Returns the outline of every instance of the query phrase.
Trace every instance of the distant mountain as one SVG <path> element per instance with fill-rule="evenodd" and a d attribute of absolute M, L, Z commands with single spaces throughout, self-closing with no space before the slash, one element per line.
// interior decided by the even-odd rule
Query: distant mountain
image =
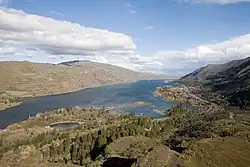
<path fill-rule="evenodd" d="M 28 62 L 0 62 L 0 92 L 8 91 L 8 90 L 20 92 L 28 92 L 26 94 L 36 96 L 63 93 L 78 90 L 82 88 L 89 87 L 104 85 L 108 84 L 130 82 L 138 80 L 159 78 L 159 76 L 153 74 L 136 72 L 131 70 L 108 64 L 99 63 L 88 61 L 71 61 L 69 62 L 65 62 L 58 64 L 48 64 Z"/>
<path fill-rule="evenodd" d="M 235 60 L 224 64 L 214 65 L 209 65 L 201 68 L 179 79 L 183 82 L 188 85 L 195 86 L 200 86 L 204 89 L 216 93 L 223 95 L 231 104 L 235 104 L 239 105 L 244 104 L 249 104 L 250 100 L 250 57 L 240 60 Z"/>

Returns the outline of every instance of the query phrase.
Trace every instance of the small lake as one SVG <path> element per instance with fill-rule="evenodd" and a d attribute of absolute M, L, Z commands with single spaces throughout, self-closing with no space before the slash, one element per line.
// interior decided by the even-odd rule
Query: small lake
<path fill-rule="evenodd" d="M 166 86 L 171 86 L 171 83 L 167 83 L 162 80 L 143 80 L 132 83 L 111 85 L 92 88 L 87 88 L 76 92 L 54 95 L 33 98 L 26 101 L 19 106 L 14 107 L 6 109 L 0 112 L 0 128 L 4 128 L 9 125 L 13 123 L 21 121 L 26 119 L 30 116 L 34 116 L 39 112 L 43 112 L 59 108 L 72 107 L 72 106 L 89 107 L 93 106 L 96 107 L 106 107 L 125 106 L 123 107 L 119 107 L 120 111 L 134 113 L 138 115 L 144 115 L 156 118 L 160 118 L 164 116 L 153 111 L 156 110 L 160 110 L 170 108 L 177 103 L 171 102 L 167 102 L 159 97 L 154 96 L 154 93 L 157 87 Z M 138 102 L 140 101 L 152 104 L 150 105 L 140 105 L 132 107 L 131 106 L 127 107 L 123 104 L 129 104 Z"/>
<path fill-rule="evenodd" d="M 81 124 L 77 123 L 78 122 L 65 122 L 63 123 L 57 123 L 50 125 L 50 127 L 60 130 L 65 130 L 69 129 L 73 127 L 75 127 Z"/>

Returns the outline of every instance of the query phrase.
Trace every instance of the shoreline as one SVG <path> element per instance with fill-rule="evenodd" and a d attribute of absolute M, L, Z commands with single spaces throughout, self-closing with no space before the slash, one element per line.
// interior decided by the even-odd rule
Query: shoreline
<path fill-rule="evenodd" d="M 193 87 L 189 87 L 183 84 L 180 85 L 175 87 L 162 87 L 158 88 L 155 92 L 155 96 L 158 96 L 162 98 L 167 101 L 178 102 L 182 103 L 186 103 L 190 104 L 194 107 L 200 107 L 206 112 L 213 112 L 224 109 L 213 102 L 203 99 L 197 95 L 198 94 L 193 92 L 196 92 L 203 91 Z"/>
<path fill-rule="evenodd" d="M 157 109 L 155 109 L 152 111 L 163 116 L 167 116 L 165 112 Z"/>
<path fill-rule="evenodd" d="M 139 101 L 135 101 L 132 103 L 126 104 L 123 106 L 120 107 L 130 107 L 145 106 L 149 106 L 153 104 L 150 103 L 145 101 L 141 101 L 137 100 Z M 107 106 L 108 109 L 113 110 L 119 110 L 119 106 L 111 107 L 113 106 L 109 107 L 111 106 Z M 4 115 L 11 115 L 6 112 L 9 110 L 4 110 L 4 113 L 2 113 L 4 119 Z M 17 112 L 19 111 L 19 107 L 17 107 L 13 109 L 10 110 L 15 110 L 13 111 Z M 26 117 L 30 116 L 32 117 L 35 115 L 32 113 L 26 116 Z M 23 117 L 22 119 L 23 116 L 20 116 L 20 117 L 23 121 Z M 3 125 L 5 121 L 3 118 Z M 42 113 L 44 112 L 40 112 L 37 114 Z M 16 118 L 14 119 L 18 119 L 20 118 Z M 55 98 L 57 98 L 56 95 Z M 88 88 L 83 88 L 86 89 Z M 26 113 L 25 110 L 24 112 Z M 113 83 L 112 85 L 114 85 Z M 99 108 L 98 106 L 97 108 Z M 155 90 L 155 87 L 154 88 Z"/>
<path fill-rule="evenodd" d="M 44 93 L 46 94 L 37 94 L 33 96 L 32 93 L 33 92 L 24 92 L 27 93 L 25 96 L 16 96 L 12 98 L 20 99 L 19 98 L 23 99 L 28 98 L 26 99 L 32 98 L 36 98 L 48 96 L 60 95 L 73 93 L 86 89 L 92 88 L 96 88 L 104 86 L 110 86 L 118 84 L 122 84 L 133 83 L 138 81 L 140 80 L 135 80 L 137 81 L 127 82 L 123 82 L 113 83 L 109 84 L 97 85 L 81 88 L 68 91 L 64 91 L 56 93 L 48 94 Z M 20 105 L 26 100 L 22 100 L 22 101 L 15 103 L 1 104 L 0 102 L 0 112 L 5 110 L 6 109 L 13 107 L 15 107 Z M 5 91 L 6 94 L 9 91 Z M 10 100 L 11 98 L 7 99 L 5 100 Z M 17 90 L 16 92 L 18 92 Z M 9 106 L 6 106 L 7 105 Z"/>
<path fill-rule="evenodd" d="M 43 94 L 35 94 L 31 92 L 26 91 L 25 94 L 26 95 L 17 96 L 13 96 L 13 98 L 19 99 L 23 99 L 19 101 L 21 102 L 18 102 L 18 104 L 10 106 L 11 107 L 6 106 L 8 107 L 1 107 L 1 102 L 0 105 L 0 112 L 5 110 L 6 109 L 13 107 L 15 107 L 21 105 L 25 100 L 26 99 L 32 98 L 36 98 L 48 96 L 53 96 L 67 94 L 73 93 L 86 89 L 96 88 L 106 86 L 110 86 L 120 84 L 125 84 L 134 83 L 138 81 L 140 81 L 141 80 L 137 80 L 133 81 L 127 81 L 114 83 L 99 85 L 95 85 L 81 88 L 77 89 L 75 89 L 67 91 L 63 91 L 54 93 L 46 94 L 47 93 Z M 17 92 L 17 93 L 20 91 L 14 91 L 12 92 Z M 9 91 L 5 91 L 6 94 Z M 162 79 L 160 80 L 164 80 L 164 81 L 166 80 Z"/>
<path fill-rule="evenodd" d="M 5 110 L 6 109 L 13 107 L 15 107 L 20 105 L 24 102 L 13 102 L 15 103 L 11 103 L 3 104 L 5 103 L 0 103 L 0 112 Z"/>

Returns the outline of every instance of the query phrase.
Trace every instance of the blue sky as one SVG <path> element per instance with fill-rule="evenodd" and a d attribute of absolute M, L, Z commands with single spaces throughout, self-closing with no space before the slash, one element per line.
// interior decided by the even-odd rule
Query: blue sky
<path fill-rule="evenodd" d="M 67 21 L 71 23 L 77 23 L 81 26 L 93 28 L 123 34 L 124 38 L 119 38 L 121 42 L 115 46 L 115 50 L 126 51 L 125 53 L 110 55 L 110 50 L 105 48 L 105 52 L 95 48 L 89 54 L 89 48 L 81 48 L 84 52 L 79 52 L 79 49 L 72 54 L 68 49 L 75 46 L 68 46 L 66 53 L 54 53 L 55 45 L 46 46 L 36 41 L 34 47 L 32 42 L 21 38 L 17 40 L 16 36 L 21 36 L 15 32 L 15 40 L 7 43 L 0 39 L 0 47 L 2 46 L 2 53 L 10 47 L 14 50 L 13 55 L 7 54 L 2 54 L 0 49 L 0 60 L 24 60 L 44 62 L 58 62 L 70 59 L 86 59 L 113 64 L 133 69 L 139 71 L 150 71 L 160 73 L 183 74 L 191 71 L 198 67 L 211 63 L 220 63 L 239 58 L 244 58 L 250 55 L 250 39 L 249 35 L 250 27 L 250 2 L 243 2 L 249 0 L 139 0 L 135 1 L 123 0 L 11 0 L 0 0 L 4 11 L 12 9 L 16 11 L 22 10 L 25 14 L 30 15 L 42 16 L 47 19 L 51 18 L 57 21 L 55 25 L 60 22 Z M 105 43 L 106 36 L 104 36 L 102 45 L 113 49 L 116 38 L 112 36 L 113 41 Z M 0 13 L 0 30 L 3 29 L 7 33 L 6 27 L 1 27 L 1 22 L 7 25 L 3 17 L 7 17 L 6 13 Z M 101 37 L 98 37 L 97 41 L 89 41 L 95 45 L 99 42 Z M 30 24 L 33 20 L 25 19 L 24 24 Z M 17 22 L 10 22 L 11 26 L 18 26 Z M 55 36 L 64 36 L 63 32 Z M 36 48 L 31 51 L 25 48 Z M 82 39 L 82 42 L 87 43 L 86 39 Z M 64 42 L 72 43 L 70 40 Z M 51 33 L 51 37 L 56 35 Z M 18 43 L 21 39 L 22 43 Z"/>

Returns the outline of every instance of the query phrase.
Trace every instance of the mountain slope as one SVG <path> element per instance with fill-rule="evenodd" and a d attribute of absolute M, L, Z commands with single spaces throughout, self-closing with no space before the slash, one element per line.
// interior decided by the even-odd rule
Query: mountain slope
<path fill-rule="evenodd" d="M 231 104 L 235 104 L 240 105 L 248 104 L 250 100 L 250 59 L 249 57 L 245 59 L 231 61 L 227 63 L 218 65 L 210 65 L 201 68 L 181 78 L 181 82 L 183 82 L 188 85 L 195 86 L 200 86 L 206 90 L 212 91 L 212 92 L 220 94 L 226 97 L 226 98 Z"/>
<path fill-rule="evenodd" d="M 66 62 L 59 64 L 47 64 L 27 62 L 0 62 L 0 92 L 10 91 L 13 92 L 23 92 L 22 96 L 27 95 L 27 96 L 31 95 L 36 96 L 68 92 L 77 90 L 86 87 L 90 87 L 103 85 L 124 82 L 130 82 L 143 79 L 149 79 L 157 76 L 152 74 L 147 74 L 136 72 L 123 68 L 107 64 L 98 63 L 89 61 L 72 61 L 70 62 Z"/>

